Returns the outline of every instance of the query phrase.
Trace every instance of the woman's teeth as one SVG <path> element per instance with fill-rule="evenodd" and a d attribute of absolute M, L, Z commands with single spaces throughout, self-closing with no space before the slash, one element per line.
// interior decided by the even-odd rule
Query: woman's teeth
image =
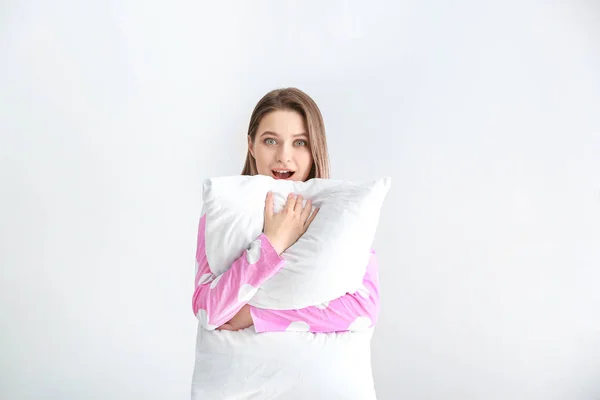
<path fill-rule="evenodd" d="M 287 179 L 291 177 L 294 173 L 294 171 L 284 170 L 273 170 L 273 176 L 278 179 Z"/>

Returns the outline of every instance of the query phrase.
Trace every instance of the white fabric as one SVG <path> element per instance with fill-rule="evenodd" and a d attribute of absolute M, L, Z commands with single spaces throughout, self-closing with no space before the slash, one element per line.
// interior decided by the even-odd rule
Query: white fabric
<path fill-rule="evenodd" d="M 325 179 L 312 179 L 306 182 L 285 181 L 258 175 L 221 177 L 205 180 L 203 188 L 203 206 L 206 217 L 206 254 L 212 273 L 219 275 L 226 271 L 245 249 L 249 249 L 263 229 L 265 200 L 268 190 L 274 193 L 275 212 L 279 212 L 285 203 L 290 192 L 302 195 L 321 210 L 304 235 L 282 255 L 286 262 L 285 267 L 263 284 L 249 303 L 256 307 L 272 309 L 297 309 L 324 303 L 359 289 L 370 257 L 370 250 L 379 220 L 380 210 L 391 183 L 390 177 L 364 183 Z"/>
<path fill-rule="evenodd" d="M 299 332 L 267 333 L 256 334 L 253 327 L 240 331 L 208 331 L 199 327 L 196 348 L 196 359 L 192 382 L 192 400 L 217 399 L 303 400 L 316 399 L 375 400 L 376 396 L 372 375 L 370 347 L 372 331 L 319 334 Z"/>

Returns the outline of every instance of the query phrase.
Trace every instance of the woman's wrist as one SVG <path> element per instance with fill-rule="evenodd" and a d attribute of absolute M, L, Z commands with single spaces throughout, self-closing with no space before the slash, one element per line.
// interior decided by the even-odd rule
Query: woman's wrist
<path fill-rule="evenodd" d="M 264 234 L 267 239 L 273 248 L 277 253 L 280 256 L 283 252 L 285 250 L 281 244 L 274 238 L 270 237 L 268 234 Z"/>

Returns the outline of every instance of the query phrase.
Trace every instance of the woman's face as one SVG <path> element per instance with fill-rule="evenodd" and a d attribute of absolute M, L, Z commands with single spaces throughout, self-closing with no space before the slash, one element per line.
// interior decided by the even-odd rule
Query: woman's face
<path fill-rule="evenodd" d="M 305 181 L 309 176 L 313 163 L 307 128 L 302 115 L 292 110 L 276 110 L 265 115 L 260 122 L 253 142 L 248 138 L 249 149 L 256 162 L 258 174 L 270 176 L 276 179 L 284 179 L 298 181 Z"/>

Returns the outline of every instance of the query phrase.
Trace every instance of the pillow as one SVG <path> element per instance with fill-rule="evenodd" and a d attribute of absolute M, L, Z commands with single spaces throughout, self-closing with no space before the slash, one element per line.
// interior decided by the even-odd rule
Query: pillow
<path fill-rule="evenodd" d="M 278 180 L 266 175 L 219 177 L 205 180 L 203 187 L 203 211 L 206 217 L 206 254 L 208 263 L 214 275 L 220 275 L 229 269 L 232 265 L 263 231 L 266 193 L 271 190 L 274 200 L 274 211 L 279 212 L 285 204 L 288 194 L 292 192 L 312 201 L 314 207 L 319 207 L 320 211 L 303 236 L 281 255 L 286 261 L 283 268 L 260 287 L 249 303 L 256 307 L 272 309 L 295 309 L 318 305 L 355 291 L 361 287 L 370 255 L 370 250 L 378 224 L 381 208 L 391 183 L 390 177 L 364 183 L 327 179 L 312 179 L 306 182 Z"/>

